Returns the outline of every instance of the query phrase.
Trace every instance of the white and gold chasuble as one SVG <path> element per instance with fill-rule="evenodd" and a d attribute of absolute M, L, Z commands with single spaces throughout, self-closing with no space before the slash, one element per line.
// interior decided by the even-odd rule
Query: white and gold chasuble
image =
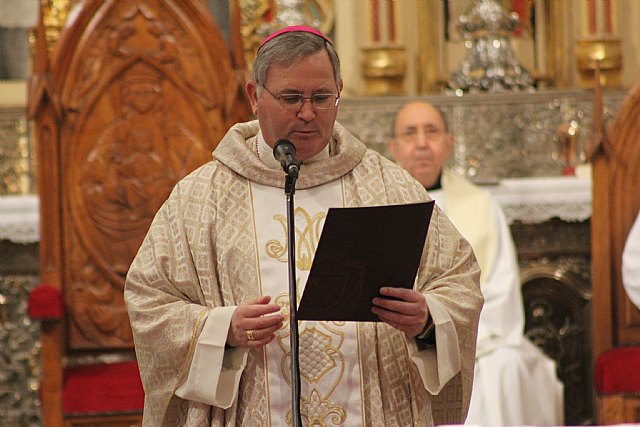
<path fill-rule="evenodd" d="M 225 348 L 227 332 L 236 306 L 267 294 L 280 304 L 288 321 L 288 285 L 286 207 L 283 171 L 266 165 L 256 154 L 258 122 L 235 125 L 220 143 L 211 161 L 181 181 L 157 214 L 127 276 L 125 293 L 145 395 L 144 426 L 290 426 L 291 386 L 289 358 L 289 324 L 285 324 L 271 343 L 261 349 Z M 463 423 L 468 408 L 473 372 L 477 326 L 482 299 L 479 289 L 479 269 L 471 248 L 440 211 L 433 214 L 415 287 L 425 296 L 436 330 L 437 347 L 420 351 L 414 339 L 381 322 L 299 322 L 302 425 L 400 427 Z M 302 165 L 295 192 L 297 294 L 301 297 L 328 208 L 410 203 L 429 200 L 423 188 L 399 167 L 369 149 L 335 123 L 331 155 Z"/>

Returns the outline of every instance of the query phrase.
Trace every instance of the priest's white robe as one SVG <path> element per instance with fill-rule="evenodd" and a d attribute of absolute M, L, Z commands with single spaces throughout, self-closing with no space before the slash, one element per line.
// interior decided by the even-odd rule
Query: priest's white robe
<path fill-rule="evenodd" d="M 286 425 L 288 418 L 288 324 L 278 332 L 278 337 L 264 348 L 253 350 L 224 348 L 232 311 L 236 306 L 268 291 L 287 310 L 288 290 L 282 217 L 285 213 L 284 176 L 281 170 L 267 166 L 259 157 L 258 122 L 234 125 L 216 148 L 213 161 L 196 170 L 178 184 L 157 215 L 128 273 L 125 292 L 145 394 L 144 426 L 212 425 L 217 426 Z M 370 322 L 356 323 L 302 322 L 300 355 L 303 385 L 301 409 L 304 424 L 359 426 L 429 426 L 435 423 L 461 423 L 466 415 L 471 391 L 478 316 L 483 301 L 479 288 L 479 269 L 471 248 L 440 210 L 434 211 L 414 288 L 424 294 L 435 324 L 436 348 L 420 349 L 416 340 L 385 324 Z M 302 265 L 297 263 L 298 274 L 303 277 L 315 249 L 313 239 L 300 237 L 316 226 L 312 218 L 322 219 L 330 205 L 353 207 L 429 201 L 426 191 L 403 170 L 366 147 L 336 123 L 328 156 L 303 164 L 296 188 L 296 218 L 307 217 L 310 228 L 296 225 L 298 240 L 308 243 Z"/>
<path fill-rule="evenodd" d="M 481 267 L 481 288 L 485 301 L 480 317 L 474 382 L 467 424 L 488 427 L 523 425 L 563 425 L 563 387 L 556 375 L 556 364 L 524 336 L 524 314 L 516 251 L 504 214 L 486 190 L 472 184 L 452 171 L 444 171 L 442 181 L 442 189 L 428 192 L 472 246 Z"/>

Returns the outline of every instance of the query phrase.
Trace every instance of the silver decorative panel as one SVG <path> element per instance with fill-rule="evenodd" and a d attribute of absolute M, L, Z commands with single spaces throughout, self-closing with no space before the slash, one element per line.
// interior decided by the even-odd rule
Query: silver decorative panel
<path fill-rule="evenodd" d="M 502 178 L 560 176 L 564 165 L 564 149 L 557 135 L 558 129 L 571 123 L 577 132 L 577 156 L 584 158 L 584 150 L 591 137 L 593 102 L 593 92 L 579 90 L 553 91 L 530 93 L 466 94 L 462 96 L 442 95 L 419 97 L 389 97 L 341 99 L 338 121 L 370 147 L 388 157 L 386 142 L 392 135 L 392 126 L 395 113 L 405 102 L 420 100 L 430 102 L 442 109 L 456 138 L 454 152 L 449 162 L 455 170 L 477 182 L 491 182 Z M 614 115 L 624 98 L 626 90 L 605 91 L 604 97 L 605 119 L 609 119 Z"/>
<path fill-rule="evenodd" d="M 39 323 L 30 321 L 27 313 L 28 292 L 40 282 L 37 276 L 21 275 L 0 275 L 0 344 L 0 411 L 0 425 L 21 427 L 40 426 L 40 420 L 38 394 L 38 386 L 40 372 L 39 347 Z"/>

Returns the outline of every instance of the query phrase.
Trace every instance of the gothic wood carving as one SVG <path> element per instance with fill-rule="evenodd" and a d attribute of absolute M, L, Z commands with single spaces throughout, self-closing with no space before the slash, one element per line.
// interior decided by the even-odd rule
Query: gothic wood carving
<path fill-rule="evenodd" d="M 68 347 L 72 350 L 132 348 L 132 338 L 123 298 L 124 278 L 155 213 L 177 181 L 197 167 L 209 161 L 216 144 L 232 124 L 249 118 L 250 110 L 231 67 L 228 49 L 203 2 L 160 0 L 107 2 L 91 0 L 79 3 L 72 12 L 54 53 L 51 77 L 62 112 L 58 125 L 57 155 L 40 160 L 44 167 L 57 157 L 60 167 L 60 200 L 49 207 L 52 212 L 60 212 L 61 255 L 60 273 L 66 306 Z M 49 190 L 46 182 L 40 193 Z"/>

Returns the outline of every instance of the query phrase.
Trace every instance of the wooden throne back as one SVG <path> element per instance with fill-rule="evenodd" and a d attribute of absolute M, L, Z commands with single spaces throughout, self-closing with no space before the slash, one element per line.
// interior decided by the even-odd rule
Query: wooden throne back
<path fill-rule="evenodd" d="M 250 109 L 237 74 L 233 70 L 227 45 L 204 2 L 196 0 L 152 0 L 118 1 L 87 0 L 76 3 L 51 57 L 46 48 L 44 24 L 40 21 L 30 91 L 30 112 L 35 121 L 37 142 L 39 146 L 39 185 L 41 212 L 41 273 L 42 281 L 60 289 L 64 303 L 64 321 L 43 328 L 43 376 L 42 393 L 45 422 L 47 418 L 60 419 L 61 374 L 53 371 L 62 368 L 62 357 L 68 354 L 133 349 L 132 337 L 123 297 L 125 275 L 154 215 L 178 180 L 210 159 L 217 143 L 232 124 L 250 119 Z"/>

